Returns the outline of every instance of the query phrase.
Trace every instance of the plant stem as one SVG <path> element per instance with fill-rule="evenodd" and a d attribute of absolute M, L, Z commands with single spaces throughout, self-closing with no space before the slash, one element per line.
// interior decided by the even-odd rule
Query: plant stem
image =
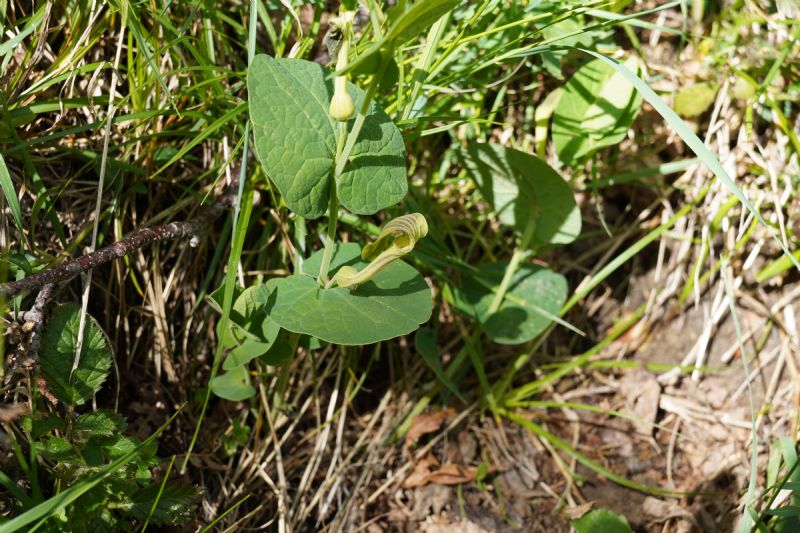
<path fill-rule="evenodd" d="M 367 112 L 388 64 L 388 59 L 382 61 L 380 68 L 373 77 L 365 95 L 361 106 L 359 110 L 352 128 L 347 138 L 341 157 L 337 157 L 334 173 L 334 179 L 338 180 L 344 170 L 365 121 Z"/>
<path fill-rule="evenodd" d="M 336 229 L 338 218 L 338 204 L 337 181 L 334 179 L 331 184 L 330 200 L 329 207 L 329 219 L 324 250 L 319 273 L 319 285 L 325 287 L 328 283 L 328 272 L 332 257 L 333 249 L 336 238 Z"/>
<path fill-rule="evenodd" d="M 518 245 L 515 249 L 511 259 L 505 271 L 500 285 L 497 290 L 488 310 L 488 314 L 490 315 L 498 311 L 509 288 L 512 278 L 518 267 L 533 236 L 536 224 L 534 218 L 530 218 L 526 225 L 521 239 Z"/>
<path fill-rule="evenodd" d="M 373 78 L 367 91 L 352 128 L 348 134 L 345 121 L 340 123 L 340 134 L 337 144 L 336 162 L 331 190 L 327 236 L 318 278 L 321 287 L 328 285 L 328 270 L 330 266 L 336 234 L 336 226 L 338 219 L 338 206 L 337 183 L 348 161 L 363 125 L 371 102 L 387 65 L 389 61 L 383 61 L 380 68 Z"/>

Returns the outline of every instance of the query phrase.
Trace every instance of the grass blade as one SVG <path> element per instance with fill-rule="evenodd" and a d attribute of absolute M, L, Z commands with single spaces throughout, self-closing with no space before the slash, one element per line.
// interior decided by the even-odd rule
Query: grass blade
<path fill-rule="evenodd" d="M 21 236 L 25 235 L 21 214 L 21 210 L 16 191 L 4 160 L 1 153 L 0 156 L 0 188 L 2 188 L 3 194 L 10 209 L 16 225 Z"/>
<path fill-rule="evenodd" d="M 599 53 L 586 49 L 574 48 L 607 63 L 630 82 L 643 97 L 664 119 L 712 172 L 739 200 L 757 219 L 765 228 L 770 228 L 770 226 L 724 169 L 714 154 L 677 114 L 639 77 L 622 64 Z M 771 236 L 780 246 L 784 254 L 789 257 L 795 266 L 800 270 L 800 262 L 791 253 L 779 237 L 774 232 L 770 231 Z"/>

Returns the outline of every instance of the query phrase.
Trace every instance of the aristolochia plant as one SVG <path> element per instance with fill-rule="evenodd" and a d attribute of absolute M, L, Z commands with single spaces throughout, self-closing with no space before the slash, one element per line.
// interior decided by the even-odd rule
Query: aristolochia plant
<path fill-rule="evenodd" d="M 256 357 L 273 366 L 288 359 L 302 336 L 342 345 L 371 344 L 413 332 L 432 315 L 432 294 L 426 282 L 412 266 L 401 260 L 428 231 L 426 219 L 419 213 L 402 216 L 387 223 L 377 240 L 363 247 L 354 243 L 338 243 L 336 230 L 340 207 L 359 215 L 372 215 L 401 201 L 407 193 L 406 153 L 401 131 L 374 102 L 375 93 L 393 60 L 394 49 L 413 38 L 458 3 L 451 0 L 427 0 L 407 10 L 389 13 L 389 29 L 354 61 L 350 61 L 353 11 L 343 11 L 333 22 L 327 47 L 337 60 L 335 73 L 313 62 L 297 59 L 277 59 L 263 54 L 255 57 L 246 75 L 255 155 L 290 210 L 309 221 L 328 215 L 325 248 L 302 262 L 300 272 L 240 291 L 234 303 L 229 330 L 218 332 L 223 343 L 231 349 L 223 367 L 227 372 L 212 381 L 212 390 L 221 397 L 238 400 L 254 394 L 245 365 Z M 352 71 L 373 75 L 366 92 L 347 80 Z"/>

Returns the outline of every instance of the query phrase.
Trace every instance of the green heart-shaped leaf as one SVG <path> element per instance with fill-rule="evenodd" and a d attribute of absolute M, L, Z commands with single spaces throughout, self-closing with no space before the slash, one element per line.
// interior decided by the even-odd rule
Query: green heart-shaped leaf
<path fill-rule="evenodd" d="M 224 399 L 232 401 L 241 401 L 256 395 L 256 389 L 251 385 L 248 370 L 245 366 L 238 366 L 225 373 L 217 376 L 211 380 L 210 385 L 212 391 L 216 395 Z"/>
<path fill-rule="evenodd" d="M 538 157 L 500 145 L 473 143 L 461 152 L 461 158 L 469 173 L 476 182 L 483 197 L 492 204 L 502 223 L 514 228 L 519 235 L 523 234 L 526 226 L 531 219 L 535 223 L 534 240 L 543 243 L 569 243 L 577 237 L 581 228 L 580 213 L 570 187 L 558 173 Z"/>
<path fill-rule="evenodd" d="M 601 60 L 597 59 L 582 66 L 567 82 L 557 105 L 553 116 L 552 135 L 554 146 L 560 160 L 568 165 L 573 165 L 582 158 L 601 148 L 619 143 L 625 136 L 641 107 L 642 97 L 628 81 L 611 66 Z M 634 55 L 625 62 L 625 66 L 635 73 L 640 71 L 641 63 Z"/>
<path fill-rule="evenodd" d="M 322 252 L 317 252 L 304 263 L 303 269 L 308 275 L 301 274 L 270 280 L 267 285 L 273 292 L 270 317 L 286 330 L 316 337 L 325 341 L 343 345 L 357 345 L 370 344 L 410 333 L 429 319 L 432 311 L 431 291 L 422 276 L 412 267 L 401 260 L 393 262 L 368 282 L 351 291 L 340 287 L 321 289 L 313 275 L 317 274 L 321 264 Z M 360 259 L 361 247 L 353 242 L 336 245 L 329 272 L 334 272 L 344 264 L 362 269 L 367 264 Z"/>
<path fill-rule="evenodd" d="M 284 335 L 278 337 L 271 347 L 268 352 L 260 356 L 260 361 L 267 365 L 277 366 L 290 359 L 293 354 L 294 348 Z"/>
<path fill-rule="evenodd" d="M 479 276 L 467 278 L 458 294 L 459 306 L 476 317 L 489 337 L 496 342 L 502 344 L 520 344 L 531 340 L 543 331 L 553 320 L 549 317 L 556 316 L 566 300 L 567 292 L 567 282 L 563 276 L 549 269 L 536 265 L 522 265 L 514 274 L 508 290 L 498 311 L 490 315 L 488 311 L 495 294 L 493 288 L 499 286 L 508 262 L 497 262 L 482 266 Z"/>
<path fill-rule="evenodd" d="M 328 115 L 329 105 L 333 92 L 333 79 L 330 71 L 315 63 L 298 59 L 275 59 L 266 55 L 257 55 L 248 71 L 249 105 L 255 152 L 264 169 L 280 191 L 288 207 L 298 214 L 310 219 L 318 218 L 325 213 L 328 206 L 339 128 L 339 123 Z M 344 207 L 357 214 L 371 214 L 398 203 L 407 193 L 404 143 L 400 132 L 382 110 L 372 103 L 349 161 L 337 184 L 339 200 Z M 349 83 L 349 91 L 358 110 L 363 103 L 364 91 Z"/>

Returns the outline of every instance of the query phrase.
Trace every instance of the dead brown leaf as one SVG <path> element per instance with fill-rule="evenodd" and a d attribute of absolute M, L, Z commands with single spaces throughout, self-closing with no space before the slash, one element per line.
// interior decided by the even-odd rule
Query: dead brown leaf
<path fill-rule="evenodd" d="M 587 503 L 566 509 L 564 511 L 564 515 L 571 520 L 577 520 L 583 516 L 591 510 L 595 502 L 593 501 L 586 502 Z"/>
<path fill-rule="evenodd" d="M 422 413 L 414 418 L 408 431 L 405 437 L 405 444 L 406 450 L 410 448 L 424 435 L 437 431 L 447 419 L 455 412 L 453 408 L 448 408 L 430 413 Z"/>
<path fill-rule="evenodd" d="M 456 464 L 450 464 L 442 466 L 438 469 L 439 464 L 435 457 L 429 453 L 415 464 L 415 468 L 402 484 L 403 489 L 410 489 L 420 487 L 428 484 L 447 485 L 457 485 L 471 482 L 475 480 L 478 468 L 470 466 L 464 466 Z M 491 467 L 488 472 L 494 472 L 495 468 Z"/>
<path fill-rule="evenodd" d="M 8 423 L 13 421 L 24 414 L 28 413 L 28 406 L 22 403 L 16 403 L 12 404 L 7 404 L 0 407 L 0 423 Z"/>
<path fill-rule="evenodd" d="M 474 481 L 477 471 L 477 467 L 469 467 L 453 464 L 448 464 L 428 475 L 425 479 L 426 483 L 431 483 L 443 485 L 457 485 Z"/>
<path fill-rule="evenodd" d="M 439 464 L 435 457 L 430 453 L 429 453 L 415 463 L 413 470 L 403 483 L 403 488 L 408 489 L 422 486 L 427 483 L 425 480 L 428 475 L 430 475 L 432 468 L 438 466 Z"/>

